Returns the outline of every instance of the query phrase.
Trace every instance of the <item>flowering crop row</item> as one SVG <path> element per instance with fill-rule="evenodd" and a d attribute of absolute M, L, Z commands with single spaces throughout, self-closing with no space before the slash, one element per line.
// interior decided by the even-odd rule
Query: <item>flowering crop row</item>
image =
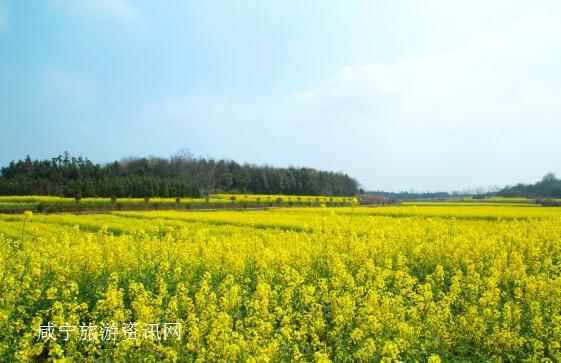
<path fill-rule="evenodd" d="M 151 206 L 156 209 L 167 209 L 214 208 L 249 207 L 316 206 L 323 204 L 338 206 L 352 206 L 357 200 L 351 197 L 268 195 L 215 194 L 205 198 L 193 198 L 189 197 L 177 198 L 162 198 L 156 197 L 148 198 L 101 198 L 97 197 L 83 198 L 74 198 L 50 196 L 0 196 L 0 211 L 17 211 L 30 210 L 42 212 L 62 211 L 78 207 L 89 208 L 102 207 L 114 209 L 147 207 Z"/>

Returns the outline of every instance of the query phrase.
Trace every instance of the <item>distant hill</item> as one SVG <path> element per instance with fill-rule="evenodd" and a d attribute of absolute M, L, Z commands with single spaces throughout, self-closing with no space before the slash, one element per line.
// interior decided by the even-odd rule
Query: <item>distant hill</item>
<path fill-rule="evenodd" d="M 358 182 L 346 174 L 300 167 L 281 168 L 264 165 L 242 164 L 229 160 L 218 160 L 203 158 L 195 158 L 186 153 L 176 155 L 168 159 L 156 157 L 128 158 L 101 165 L 82 157 L 75 157 L 67 152 L 49 160 L 34 160 L 28 155 L 24 160 L 12 161 L 8 166 L 0 168 L 0 195 L 50 195 L 72 197 L 76 196 L 85 197 L 197 197 L 217 193 L 312 195 L 354 196 L 358 191 Z"/>
<path fill-rule="evenodd" d="M 561 180 L 556 178 L 553 173 L 549 173 L 539 181 L 533 184 L 525 184 L 521 183 L 496 190 L 484 192 L 483 188 L 477 188 L 471 191 L 447 193 L 449 192 L 398 192 L 368 191 L 364 193 L 367 195 L 373 195 L 387 198 L 393 200 L 401 201 L 424 200 L 447 200 L 451 198 L 473 197 L 475 199 L 482 199 L 495 196 L 504 197 L 516 197 L 540 199 L 553 198 L 561 198 Z"/>

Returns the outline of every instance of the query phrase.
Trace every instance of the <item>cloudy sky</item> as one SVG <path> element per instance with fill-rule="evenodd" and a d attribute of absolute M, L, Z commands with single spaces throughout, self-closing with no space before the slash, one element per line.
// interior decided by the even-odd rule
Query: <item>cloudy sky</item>
<path fill-rule="evenodd" d="M 99 163 L 134 155 L 170 156 L 184 147 L 196 155 L 262 164 L 307 166 L 349 173 L 368 189 L 401 190 L 450 190 L 537 181 L 547 172 L 561 173 L 561 2 L 540 0 L 512 1 L 386 0 L 342 1 L 320 0 L 248 1 L 207 0 L 161 1 L 121 0 L 0 0 L 0 165 L 22 157 L 49 158 L 67 150 L 74 155 L 84 155 Z"/>

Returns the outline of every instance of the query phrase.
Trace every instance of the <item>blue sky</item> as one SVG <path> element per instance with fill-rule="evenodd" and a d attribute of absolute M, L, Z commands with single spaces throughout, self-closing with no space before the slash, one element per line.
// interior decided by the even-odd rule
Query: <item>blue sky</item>
<path fill-rule="evenodd" d="M 554 1 L 411 1 L 260 1 L 190 0 L 180 1 L 86 0 L 0 0 L 0 165 L 27 155 L 48 159 L 66 150 L 102 163 L 126 156 L 169 156 L 186 147 L 196 155 L 281 166 L 296 165 L 346 172 L 356 177 L 367 189 L 402 190 L 448 190 L 536 181 L 547 172 L 561 173 L 561 71 L 561 3 Z"/>

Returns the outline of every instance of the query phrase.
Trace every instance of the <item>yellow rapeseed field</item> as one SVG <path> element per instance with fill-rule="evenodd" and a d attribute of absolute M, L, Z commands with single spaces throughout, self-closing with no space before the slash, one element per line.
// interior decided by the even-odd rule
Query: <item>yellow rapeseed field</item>
<path fill-rule="evenodd" d="M 97 207 L 110 207 L 115 210 L 134 207 L 140 207 L 156 209 L 172 208 L 177 209 L 204 208 L 208 209 L 217 208 L 278 207 L 299 206 L 318 207 L 322 204 L 333 206 L 352 206 L 357 200 L 352 197 L 330 196 L 306 196 L 284 195 L 213 194 L 205 198 L 193 198 L 189 197 L 171 198 L 152 197 L 148 198 L 108 198 L 94 197 L 78 199 L 74 198 L 50 196 L 0 196 L 0 212 L 20 211 L 27 210 L 43 212 L 61 211 L 65 208 L 80 207 L 84 210 L 93 209 Z"/>
<path fill-rule="evenodd" d="M 526 362 L 561 361 L 561 209 L 535 206 L 458 204 L 383 207 L 293 208 L 250 211 L 181 212 L 174 211 L 122 212 L 94 215 L 42 215 L 27 213 L 20 215 L 0 215 L 0 361 L 188 361 L 348 361 L 463 362 L 467 361 Z"/>

